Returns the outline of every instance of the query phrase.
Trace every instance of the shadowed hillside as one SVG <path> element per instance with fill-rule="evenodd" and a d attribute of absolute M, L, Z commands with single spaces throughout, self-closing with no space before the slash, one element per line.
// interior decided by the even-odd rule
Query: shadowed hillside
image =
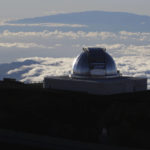
<path fill-rule="evenodd" d="M 91 142 L 117 146 L 124 146 L 140 148 L 150 148 L 149 140 L 150 130 L 150 101 L 149 103 L 150 96 L 150 92 L 148 91 L 136 93 L 119 95 L 105 96 L 99 96 L 89 95 L 86 93 L 80 93 L 63 91 L 45 90 L 40 86 L 28 85 L 29 86 L 24 85 L 24 87 L 14 88 L 10 87 L 4 88 L 0 88 L 1 97 L 0 104 L 0 117 L 1 121 L 0 128 L 3 129 L 7 129 L 29 133 L 32 133 L 40 135 L 46 135 L 50 136 L 76 140 L 79 141 L 91 143 Z"/>

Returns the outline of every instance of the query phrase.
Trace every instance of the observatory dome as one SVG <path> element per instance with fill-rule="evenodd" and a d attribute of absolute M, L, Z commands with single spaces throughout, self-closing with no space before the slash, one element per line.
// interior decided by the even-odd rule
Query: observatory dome
<path fill-rule="evenodd" d="M 117 77 L 120 75 L 117 70 L 116 65 L 112 57 L 107 53 L 105 48 L 90 47 L 88 48 L 83 48 L 83 52 L 78 56 L 77 57 L 74 62 L 73 65 L 71 77 L 74 78 L 100 78 L 113 77 Z"/>

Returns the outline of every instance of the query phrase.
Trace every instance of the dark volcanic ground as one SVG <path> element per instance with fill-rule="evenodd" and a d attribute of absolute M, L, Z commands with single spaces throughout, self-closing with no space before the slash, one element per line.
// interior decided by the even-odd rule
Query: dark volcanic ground
<path fill-rule="evenodd" d="M 0 129 L 7 129 L 29 133 L 32 133 L 40 135 L 46 135 L 54 137 L 62 137 L 67 139 L 71 139 L 84 142 L 91 142 L 104 144 L 108 145 L 119 146 L 123 146 L 139 148 L 150 148 L 150 91 L 141 92 L 137 93 L 116 95 L 108 96 L 99 96 L 89 95 L 86 93 L 80 93 L 59 91 L 49 90 L 45 90 L 37 86 L 25 86 L 21 85 L 23 86 L 17 88 L 11 87 L 0 88 L 0 92 L 1 96 L 0 101 Z"/>

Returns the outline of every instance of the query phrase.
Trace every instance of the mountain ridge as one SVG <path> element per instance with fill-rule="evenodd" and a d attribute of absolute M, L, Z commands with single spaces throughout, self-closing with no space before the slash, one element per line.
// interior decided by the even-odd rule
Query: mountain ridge
<path fill-rule="evenodd" d="M 79 12 L 63 14 L 59 14 L 47 16 L 31 18 L 27 18 L 19 20 L 11 21 L 8 23 L 25 24 L 45 23 L 54 23 L 73 24 L 83 24 L 88 26 L 88 30 L 90 31 L 94 30 L 95 31 L 119 31 L 123 30 L 135 32 L 150 32 L 150 27 L 149 29 L 150 23 L 150 16 L 140 15 L 124 12 L 114 12 L 96 11 L 87 11 L 83 12 Z"/>
<path fill-rule="evenodd" d="M 58 17 L 61 16 L 59 17 L 67 16 L 67 17 L 75 15 L 85 15 L 83 16 L 92 15 L 99 15 L 97 14 L 101 15 L 99 14 L 104 15 L 108 15 L 112 14 L 117 15 L 121 15 L 132 16 L 130 15 L 134 16 L 143 17 L 149 19 L 150 19 L 150 16 L 144 15 L 140 15 L 132 13 L 126 12 L 111 12 L 107 11 L 109 12 L 105 11 L 85 11 L 81 12 L 75 12 L 67 13 L 59 14 L 51 15 L 36 17 L 31 18 L 27 18 L 11 21 L 8 22 L 20 23 L 27 22 L 25 23 L 29 22 L 28 23 L 31 21 L 38 21 L 38 19 L 44 19 L 48 18 L 50 19 L 54 17 Z M 47 21 L 49 20 L 44 20 Z M 46 21 L 45 23 L 47 23 Z"/>

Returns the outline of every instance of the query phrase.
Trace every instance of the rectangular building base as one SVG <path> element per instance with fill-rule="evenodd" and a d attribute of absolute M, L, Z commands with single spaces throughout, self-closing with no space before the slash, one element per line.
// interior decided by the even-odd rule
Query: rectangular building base
<path fill-rule="evenodd" d="M 90 80 L 78 79 L 73 79 L 67 76 L 60 76 L 58 77 L 46 77 L 43 84 L 44 88 L 48 88 L 60 90 L 72 91 L 81 92 L 85 92 L 90 94 L 99 95 L 108 95 L 125 93 L 129 93 L 134 92 L 143 91 L 147 90 L 147 80 L 146 78 L 136 77 L 126 77 L 108 78 L 93 80 L 88 79 Z"/>

